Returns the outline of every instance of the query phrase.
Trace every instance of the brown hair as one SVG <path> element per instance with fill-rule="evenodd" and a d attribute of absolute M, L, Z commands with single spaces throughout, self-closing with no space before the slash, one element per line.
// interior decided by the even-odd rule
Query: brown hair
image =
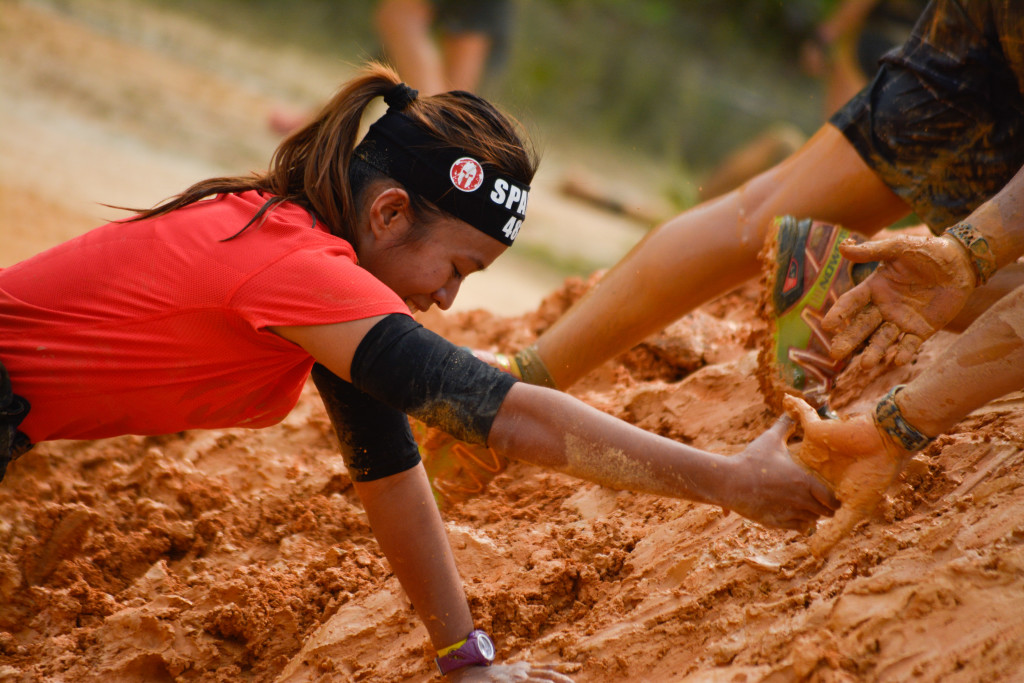
<path fill-rule="evenodd" d="M 274 195 L 245 227 L 254 224 L 274 203 L 289 201 L 304 207 L 325 223 L 333 234 L 352 241 L 361 193 L 372 179 L 387 177 L 353 156 L 362 116 L 370 101 L 391 91 L 400 81 L 396 71 L 382 64 L 371 61 L 351 80 L 344 85 L 310 122 L 283 140 L 274 153 L 268 171 L 247 176 L 213 178 L 198 182 L 171 199 L 130 219 L 134 221 L 162 215 L 212 195 L 257 190 Z M 462 148 L 521 182 L 529 184 L 536 170 L 537 157 L 518 123 L 481 98 L 462 92 L 447 92 L 413 101 L 402 111 L 438 139 L 439 144 Z M 414 208 L 423 209 L 424 202 L 414 195 Z"/>

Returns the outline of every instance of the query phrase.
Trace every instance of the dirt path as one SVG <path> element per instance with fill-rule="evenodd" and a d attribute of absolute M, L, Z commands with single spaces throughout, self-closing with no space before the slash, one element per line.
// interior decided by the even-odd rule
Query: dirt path
<path fill-rule="evenodd" d="M 1024 670 L 1024 397 L 1016 393 L 979 411 L 915 459 L 880 511 L 821 564 L 767 569 L 752 559 L 805 541 L 797 534 L 768 531 L 712 507 L 608 490 L 516 463 L 494 483 L 489 494 L 448 515 L 449 532 L 479 625 L 493 632 L 503 658 L 559 662 L 580 681 L 1019 681 Z M 376 547 L 315 392 L 307 391 L 292 415 L 276 427 L 42 445 L 17 462 L 0 488 L 0 682 L 434 681 L 426 636 Z M 276 142 L 264 127 L 265 115 L 283 99 L 311 102 L 337 84 L 336 64 L 286 52 L 267 52 L 183 19 L 122 0 L 79 0 L 56 12 L 49 3 L 0 1 L 0 268 L 117 215 L 97 202 L 147 206 L 205 176 L 260 167 Z M 772 422 L 754 380 L 752 289 L 744 289 L 687 316 L 665 333 L 596 371 L 574 392 L 594 406 L 655 432 L 712 450 L 733 454 Z M 531 341 L 584 287 L 509 256 L 509 265 L 480 277 L 479 289 L 465 288 L 461 311 L 431 321 L 457 343 L 509 351 Z M 558 196 L 553 186 L 577 160 L 547 144 L 549 161 L 522 243 L 612 261 L 640 236 L 637 226 Z M 928 343 L 920 363 L 876 379 L 847 409 L 867 406 L 894 382 L 907 380 L 951 338 L 942 334 Z"/>

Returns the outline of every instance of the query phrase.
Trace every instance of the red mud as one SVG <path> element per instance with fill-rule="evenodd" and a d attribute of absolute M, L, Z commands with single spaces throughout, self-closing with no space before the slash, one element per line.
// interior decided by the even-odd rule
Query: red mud
<path fill-rule="evenodd" d="M 447 514 L 450 536 L 478 625 L 493 633 L 502 658 L 560 662 L 579 681 L 1020 681 L 1024 663 L 1024 471 L 1024 405 L 1018 393 L 980 409 L 914 459 L 879 510 L 821 562 L 770 570 L 756 558 L 806 541 L 795 533 L 766 530 L 713 507 L 600 488 L 516 462 L 492 484 L 489 494 Z M 43 444 L 14 464 L 0 488 L 0 682 L 416 681 L 433 679 L 428 640 L 376 545 L 350 483 L 319 399 L 310 385 L 293 413 L 280 425 L 260 431 L 234 430 Z M 750 286 L 702 308 L 589 376 L 573 393 L 600 409 L 668 437 L 724 453 L 734 453 L 773 422 L 755 380 L 756 290 Z M 15 173 L 10 157 L 0 161 L 0 197 L 13 199 L 0 231 L 25 248 L 44 248 L 58 233 L 96 223 L 30 171 Z M 461 344 L 509 352 L 529 342 L 587 287 L 574 279 L 526 315 L 505 318 L 483 311 L 430 316 L 425 322 Z M 65 17 L 7 1 L 0 22 L 0 57 L 22 70 L 0 68 L 5 109 L 13 88 L 41 82 L 17 79 L 29 67 L 11 54 L 31 51 L 30 34 L 92 36 Z M 839 389 L 838 410 L 865 410 L 892 384 L 912 377 L 952 336 L 941 334 L 926 344 L 919 363 L 860 381 L 857 391 Z M 0 112 L 5 150 L 32 116 Z M 194 108 L 214 107 L 192 91 Z M 108 64 L 109 79 L 123 76 Z"/>

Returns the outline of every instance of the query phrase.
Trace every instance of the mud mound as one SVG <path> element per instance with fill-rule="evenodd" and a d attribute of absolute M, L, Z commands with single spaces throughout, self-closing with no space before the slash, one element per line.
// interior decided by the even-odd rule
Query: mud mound
<path fill-rule="evenodd" d="M 818 564 L 774 567 L 758 559 L 807 541 L 793 532 L 768 531 L 710 506 L 609 490 L 514 462 L 487 494 L 447 514 L 449 533 L 478 623 L 494 633 L 502 658 L 561 662 L 579 681 L 1012 681 L 1024 665 L 1024 394 L 1014 394 L 982 408 L 916 458 L 878 510 Z M 0 682 L 257 682 L 435 680 L 428 640 L 378 548 L 355 496 L 318 397 L 310 385 L 284 423 L 261 431 L 231 430 L 41 445 L 13 465 L 0 488 Z M 19 251 L 1 251 L 2 266 L 98 223 L 96 201 L 147 205 L 252 153 L 268 96 L 255 93 L 254 78 L 225 78 L 177 59 L 164 40 L 145 47 L 135 38 L 156 30 L 139 3 L 77 1 L 59 5 L 86 10 L 133 7 L 131 30 L 112 38 L 99 21 L 53 10 L 54 4 L 6 2 L 0 15 L 0 204 L 0 234 Z M 746 287 L 698 310 L 587 377 L 573 393 L 604 411 L 697 447 L 733 454 L 770 424 L 775 414 L 763 403 L 756 377 L 756 289 Z M 524 316 L 502 316 L 479 310 L 424 319 L 458 343 L 510 352 L 530 342 L 593 282 L 572 279 Z M 891 384 L 912 378 L 952 336 L 939 334 L 927 343 L 917 364 L 864 377 L 840 377 L 832 405 L 842 411 L 866 411 Z M 112 123 L 99 115 L 121 104 L 163 103 L 144 116 L 118 109 Z M 83 72 L 75 88 L 55 65 Z M 158 48 L 140 77 L 137 55 Z M 213 123 L 225 137 L 206 149 Z M 259 64 L 259 48 L 250 45 L 244 60 Z M 186 24 L 176 38 L 196 40 Z"/>

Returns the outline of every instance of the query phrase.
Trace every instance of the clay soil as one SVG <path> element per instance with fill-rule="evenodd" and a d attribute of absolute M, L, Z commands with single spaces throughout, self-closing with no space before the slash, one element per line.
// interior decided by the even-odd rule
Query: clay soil
<path fill-rule="evenodd" d="M 807 542 L 802 535 L 765 529 L 710 506 L 610 490 L 514 462 L 482 496 L 446 514 L 449 533 L 478 624 L 494 634 L 502 659 L 557 662 L 578 681 L 1024 681 L 1024 465 L 1024 403 L 1015 393 L 978 411 L 915 458 L 878 511 L 821 562 L 775 566 L 762 559 Z M 42 444 L 13 465 L 0 489 L 0 682 L 424 681 L 433 679 L 427 638 L 381 554 L 353 490 L 316 392 L 310 386 L 285 422 L 261 431 L 232 430 Z M 205 176 L 259 167 L 276 142 L 265 128 L 266 115 L 280 101 L 311 101 L 336 86 L 340 64 L 250 45 L 184 18 L 114 1 L 53 4 L 0 1 L 0 268 L 120 214 L 99 204 L 149 205 Z M 588 403 L 646 429 L 709 450 L 734 454 L 774 421 L 756 382 L 756 290 L 752 284 L 694 312 L 588 377 L 573 393 Z M 459 343 L 506 352 L 529 342 L 595 281 L 546 276 L 522 267 L 495 280 L 507 303 L 428 316 L 424 322 Z M 917 364 L 856 381 L 865 390 L 839 392 L 836 408 L 862 412 L 892 384 L 915 376 L 953 336 L 942 333 L 928 343 Z M 539 235 L 597 221 L 583 208 L 569 210 L 552 195 L 528 229 Z M 628 239 L 629 228 L 609 222 L 608 242 Z"/>

